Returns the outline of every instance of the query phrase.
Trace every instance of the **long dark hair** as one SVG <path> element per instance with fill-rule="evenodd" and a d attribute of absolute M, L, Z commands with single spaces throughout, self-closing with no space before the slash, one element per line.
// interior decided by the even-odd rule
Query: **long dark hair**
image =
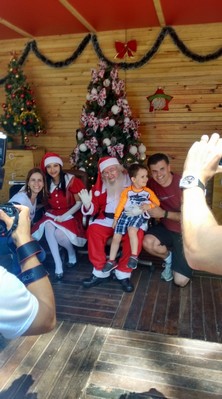
<path fill-rule="evenodd" d="M 44 185 L 43 184 L 43 189 L 38 193 L 37 197 L 37 201 L 43 203 L 47 203 L 48 193 L 47 187 L 45 174 L 43 172 L 40 168 L 35 167 L 30 170 L 29 171 L 26 178 L 24 191 L 25 191 L 28 197 L 31 198 L 31 191 L 29 187 L 29 181 L 31 177 L 34 173 L 38 173 L 42 176 Z"/>
<path fill-rule="evenodd" d="M 65 177 L 66 173 L 62 170 L 62 166 L 60 165 L 59 164 L 60 168 L 60 172 L 59 177 L 60 177 L 60 181 L 59 185 L 63 192 L 64 196 L 66 195 L 66 186 Z M 49 193 L 50 191 L 50 186 L 52 181 L 52 177 L 48 174 L 47 169 L 46 167 L 46 177 L 47 189 Z"/>

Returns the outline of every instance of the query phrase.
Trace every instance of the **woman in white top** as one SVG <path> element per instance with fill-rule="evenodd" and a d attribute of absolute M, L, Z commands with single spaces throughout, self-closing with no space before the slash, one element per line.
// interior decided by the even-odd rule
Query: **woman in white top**
<path fill-rule="evenodd" d="M 9 202 L 26 206 L 29 208 L 30 214 L 30 218 L 32 224 L 33 222 L 36 211 L 37 204 L 40 203 L 44 205 L 47 201 L 47 192 L 46 179 L 44 174 L 40 168 L 35 167 L 28 172 L 25 184 L 14 196 L 10 198 Z M 21 271 L 20 266 L 17 260 L 16 251 L 15 246 L 12 240 L 8 239 L 8 245 L 12 253 L 13 257 L 11 268 L 11 272 L 17 276 Z M 42 252 L 37 256 L 41 262 L 45 259 L 45 253 L 42 248 Z"/>
<path fill-rule="evenodd" d="M 30 217 L 32 223 L 35 216 L 37 203 L 45 204 L 47 201 L 47 196 L 46 179 L 44 174 L 40 168 L 32 168 L 28 173 L 25 184 L 14 196 L 10 198 L 9 202 L 17 203 L 28 207 L 30 211 Z"/>

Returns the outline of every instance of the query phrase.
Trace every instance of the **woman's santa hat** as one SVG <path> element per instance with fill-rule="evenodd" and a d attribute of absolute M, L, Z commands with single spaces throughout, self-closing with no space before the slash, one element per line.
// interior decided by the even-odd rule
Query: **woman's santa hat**
<path fill-rule="evenodd" d="M 102 172 L 108 167 L 114 166 L 116 165 L 120 165 L 119 161 L 114 157 L 102 157 L 104 158 L 100 158 L 98 162 L 98 174 L 96 182 L 94 186 L 94 194 L 95 196 L 99 196 L 101 193 L 105 192 L 105 188 L 103 184 L 102 176 Z"/>
<path fill-rule="evenodd" d="M 63 162 L 61 158 L 58 154 L 51 152 L 47 152 L 42 158 L 40 165 L 40 167 L 45 174 L 46 172 L 46 168 L 49 164 L 53 163 L 54 164 L 58 164 L 62 166 L 63 166 Z"/>

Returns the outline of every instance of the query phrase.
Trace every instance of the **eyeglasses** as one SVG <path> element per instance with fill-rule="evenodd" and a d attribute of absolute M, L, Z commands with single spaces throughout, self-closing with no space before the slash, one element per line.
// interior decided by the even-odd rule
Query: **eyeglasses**
<path fill-rule="evenodd" d="M 110 170 L 106 172 L 102 172 L 102 176 L 105 177 L 109 177 L 109 175 L 114 175 L 116 173 L 117 169 L 118 168 L 111 168 Z"/>

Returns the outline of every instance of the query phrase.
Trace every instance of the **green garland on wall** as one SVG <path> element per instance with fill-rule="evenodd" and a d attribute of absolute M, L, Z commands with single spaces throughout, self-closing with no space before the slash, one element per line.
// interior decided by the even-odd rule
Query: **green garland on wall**
<path fill-rule="evenodd" d="M 161 45 L 166 36 L 169 35 L 174 43 L 178 48 L 186 57 L 190 58 L 194 61 L 201 63 L 217 59 L 222 55 L 222 47 L 216 51 L 212 53 L 205 55 L 200 55 L 191 51 L 179 37 L 174 29 L 174 28 L 167 26 L 162 29 L 157 38 L 155 42 L 151 48 L 139 61 L 133 62 L 119 62 L 118 64 L 119 68 L 125 70 L 136 69 L 141 67 L 147 63 L 156 53 Z M 105 57 L 101 49 L 97 39 L 97 36 L 93 34 L 88 34 L 82 41 L 77 48 L 70 57 L 63 61 L 58 61 L 54 62 L 48 58 L 45 57 L 39 50 L 36 41 L 28 42 L 21 56 L 18 61 L 20 65 L 23 65 L 31 50 L 42 62 L 51 67 L 56 68 L 61 68 L 66 67 L 74 62 L 82 53 L 86 47 L 89 43 L 91 41 L 95 52 L 99 60 L 104 60 L 108 65 L 113 66 L 118 63 L 111 61 Z M 0 85 L 4 84 L 8 76 L 3 77 L 5 78 L 0 79 Z"/>

